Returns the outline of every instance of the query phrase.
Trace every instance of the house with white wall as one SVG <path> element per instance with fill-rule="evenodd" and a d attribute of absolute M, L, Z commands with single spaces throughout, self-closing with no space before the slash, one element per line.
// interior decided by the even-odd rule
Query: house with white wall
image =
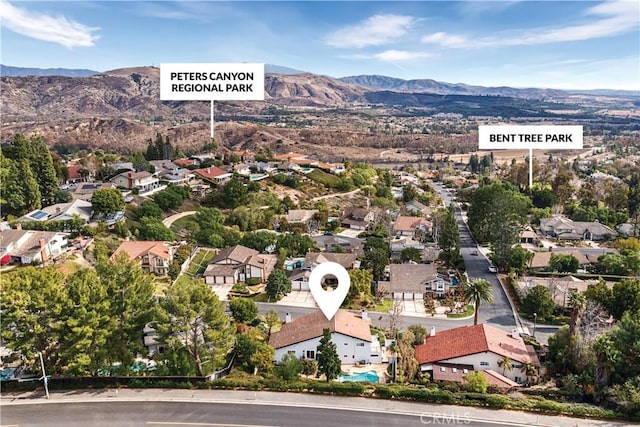
<path fill-rule="evenodd" d="M 8 255 L 12 259 L 18 261 L 22 264 L 30 264 L 34 262 L 41 263 L 54 258 L 62 254 L 68 250 L 67 233 L 16 229 L 0 230 L 0 258 L 4 258 Z"/>
<path fill-rule="evenodd" d="M 264 255 L 253 249 L 240 245 L 237 245 L 220 250 L 210 262 L 205 271 L 203 277 L 207 285 L 226 284 L 235 284 L 241 282 L 246 282 L 247 279 L 256 278 L 264 283 L 273 269 L 277 260 L 276 255 Z"/>
<path fill-rule="evenodd" d="M 520 384 L 525 382 L 526 376 L 522 369 L 523 365 L 530 363 L 540 366 L 537 355 L 531 346 L 527 346 L 517 332 L 510 333 L 494 327 L 483 324 L 469 326 L 465 326 L 438 332 L 434 328 L 426 338 L 425 343 L 415 347 L 415 356 L 422 372 L 430 372 L 433 378 L 434 369 L 440 369 L 447 366 L 466 366 L 466 369 L 478 371 L 491 370 L 502 375 L 510 380 Z M 506 357 L 510 358 L 513 370 L 504 372 L 498 363 Z"/>
<path fill-rule="evenodd" d="M 323 330 L 327 327 L 331 332 L 331 340 L 336 346 L 336 350 L 343 365 L 351 365 L 369 363 L 382 363 L 383 350 L 377 336 L 371 334 L 370 329 L 371 324 L 366 311 L 359 314 L 340 309 L 331 320 L 327 320 L 322 311 L 318 310 L 293 320 L 288 314 L 279 332 L 272 333 L 268 343 L 275 349 L 275 359 L 277 363 L 287 354 L 291 354 L 300 359 L 317 359 L 317 348 L 323 335 Z"/>

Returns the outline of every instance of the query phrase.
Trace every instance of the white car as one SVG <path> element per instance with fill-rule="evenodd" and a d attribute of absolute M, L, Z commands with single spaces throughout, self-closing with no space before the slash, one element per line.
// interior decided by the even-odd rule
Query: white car
<path fill-rule="evenodd" d="M 492 273 L 497 273 L 498 271 L 497 267 L 492 265 L 491 264 L 488 268 L 488 271 Z"/>

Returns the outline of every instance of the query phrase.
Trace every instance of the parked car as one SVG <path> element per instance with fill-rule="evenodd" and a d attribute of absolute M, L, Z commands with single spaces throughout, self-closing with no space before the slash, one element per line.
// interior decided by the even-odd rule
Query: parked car
<path fill-rule="evenodd" d="M 491 273 L 497 273 L 498 271 L 497 267 L 492 265 L 491 264 L 488 268 L 488 271 Z"/>

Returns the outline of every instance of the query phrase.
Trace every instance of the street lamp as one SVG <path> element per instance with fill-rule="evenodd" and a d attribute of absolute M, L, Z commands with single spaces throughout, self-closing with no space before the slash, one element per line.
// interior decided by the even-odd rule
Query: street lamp
<path fill-rule="evenodd" d="M 535 335 L 536 329 L 537 317 L 537 313 L 533 313 L 534 317 L 534 323 L 533 332 L 533 336 L 534 340 L 536 338 Z"/>
<path fill-rule="evenodd" d="M 48 378 L 45 371 L 45 367 L 44 365 L 42 353 L 40 351 L 39 356 L 41 365 L 42 373 L 42 378 L 39 378 L 43 380 L 47 399 L 51 398 L 50 397 L 49 395 L 48 384 Z"/>

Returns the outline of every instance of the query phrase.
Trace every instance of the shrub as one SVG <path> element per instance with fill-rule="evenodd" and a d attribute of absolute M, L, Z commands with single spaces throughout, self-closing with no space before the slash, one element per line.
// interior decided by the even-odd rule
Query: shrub
<path fill-rule="evenodd" d="M 301 361 L 302 365 L 302 374 L 304 375 L 311 376 L 316 374 L 318 368 L 317 363 L 315 360 L 311 359 L 304 359 Z"/>
<path fill-rule="evenodd" d="M 261 283 L 261 279 L 256 277 L 247 278 L 245 283 L 250 286 L 252 286 L 257 285 Z"/>

